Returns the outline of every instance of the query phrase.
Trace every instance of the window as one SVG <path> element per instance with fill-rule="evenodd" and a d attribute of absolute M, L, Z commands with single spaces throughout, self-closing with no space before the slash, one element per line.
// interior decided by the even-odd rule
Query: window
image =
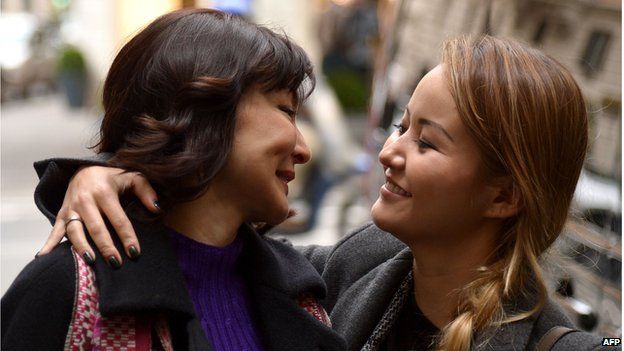
<path fill-rule="evenodd" d="M 606 52 L 611 36 L 609 33 L 602 31 L 593 31 L 591 34 L 585 48 L 584 53 L 581 59 L 580 64 L 585 72 L 585 74 L 589 76 L 601 70 Z"/>

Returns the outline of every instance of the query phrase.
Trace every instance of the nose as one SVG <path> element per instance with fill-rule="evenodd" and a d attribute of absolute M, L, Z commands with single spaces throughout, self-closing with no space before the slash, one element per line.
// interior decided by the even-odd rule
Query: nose
<path fill-rule="evenodd" d="M 401 138 L 396 136 L 392 135 L 387 140 L 379 154 L 379 162 L 386 168 L 390 168 L 396 170 L 402 170 L 405 166 L 405 158 L 401 149 Z"/>
<path fill-rule="evenodd" d="M 295 147 L 293 151 L 293 159 L 295 164 L 305 164 L 310 160 L 311 156 L 311 151 L 306 142 L 301 132 L 297 128 L 297 141 Z"/>

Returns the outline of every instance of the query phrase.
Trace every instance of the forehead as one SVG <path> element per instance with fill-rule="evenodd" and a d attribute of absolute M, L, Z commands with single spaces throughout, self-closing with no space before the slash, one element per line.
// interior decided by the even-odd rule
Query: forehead
<path fill-rule="evenodd" d="M 443 65 L 438 65 L 424 76 L 419 83 L 409 101 L 408 108 L 414 117 L 435 120 L 441 123 L 447 120 L 459 119 L 457 109 L 449 87 L 445 69 Z"/>
<path fill-rule="evenodd" d="M 263 93 L 266 95 L 270 98 L 281 100 L 286 100 L 289 102 L 294 102 L 296 98 L 296 94 L 289 90 L 285 89 L 280 89 L 282 90 L 274 90 Z"/>
<path fill-rule="evenodd" d="M 297 97 L 295 93 L 287 89 L 267 90 L 258 85 L 254 85 L 247 90 L 243 95 L 241 100 L 251 97 L 261 97 L 267 100 L 274 100 L 278 101 L 291 103 L 295 103 Z"/>

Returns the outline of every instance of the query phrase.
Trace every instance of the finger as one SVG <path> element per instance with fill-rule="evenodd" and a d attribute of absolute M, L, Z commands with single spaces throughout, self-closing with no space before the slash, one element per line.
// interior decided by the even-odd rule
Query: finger
<path fill-rule="evenodd" d="M 81 216 L 88 231 L 90 236 L 107 263 L 113 268 L 119 268 L 123 262 L 119 253 L 113 243 L 113 241 L 96 204 L 94 203 L 84 203 L 81 206 L 82 211 Z"/>
<path fill-rule="evenodd" d="M 95 260 L 95 256 L 93 251 L 87 241 L 84 231 L 84 227 L 82 221 L 72 221 L 65 225 L 66 234 L 73 246 L 75 251 L 79 253 L 86 263 L 90 265 L 94 264 Z M 78 215 L 74 215 L 74 218 L 78 218 Z"/>
<path fill-rule="evenodd" d="M 64 226 L 65 222 L 61 217 L 57 216 L 55 223 L 51 232 L 47 240 L 44 245 L 41 249 L 36 255 L 36 257 L 42 256 L 48 254 L 53 248 L 57 246 L 62 239 L 65 233 L 65 229 Z"/>
<path fill-rule="evenodd" d="M 60 243 L 65 234 L 65 218 L 67 218 L 68 208 L 64 205 L 63 205 L 57 214 L 56 217 L 55 223 L 51 232 L 46 242 L 43 247 L 34 257 L 38 257 L 44 255 L 48 253 L 55 247 Z M 63 203 L 64 204 L 67 202 L 68 195 L 66 191 L 64 198 Z"/>
<path fill-rule="evenodd" d="M 157 193 L 156 192 L 145 177 L 139 173 L 132 173 L 131 183 L 130 186 L 135 194 L 149 211 L 156 213 L 161 211 L 158 201 Z"/>
<path fill-rule="evenodd" d="M 132 225 L 116 196 L 108 196 L 100 200 L 100 208 L 107 217 L 121 240 L 125 249 L 127 255 L 132 259 L 137 258 L 141 252 L 139 243 Z"/>

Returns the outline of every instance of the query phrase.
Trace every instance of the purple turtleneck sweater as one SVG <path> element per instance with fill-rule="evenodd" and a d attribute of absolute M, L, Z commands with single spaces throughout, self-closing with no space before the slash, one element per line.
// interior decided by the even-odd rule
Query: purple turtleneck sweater
<path fill-rule="evenodd" d="M 251 302 L 242 275 L 236 268 L 237 261 L 242 251 L 243 241 L 239 236 L 230 245 L 223 247 L 216 247 L 204 244 L 191 239 L 173 230 L 170 230 L 173 246 L 178 258 L 178 264 L 185 278 L 186 285 L 205 334 L 215 351 L 236 350 L 244 350 L 251 351 L 262 350 L 262 346 L 251 316 Z"/>

